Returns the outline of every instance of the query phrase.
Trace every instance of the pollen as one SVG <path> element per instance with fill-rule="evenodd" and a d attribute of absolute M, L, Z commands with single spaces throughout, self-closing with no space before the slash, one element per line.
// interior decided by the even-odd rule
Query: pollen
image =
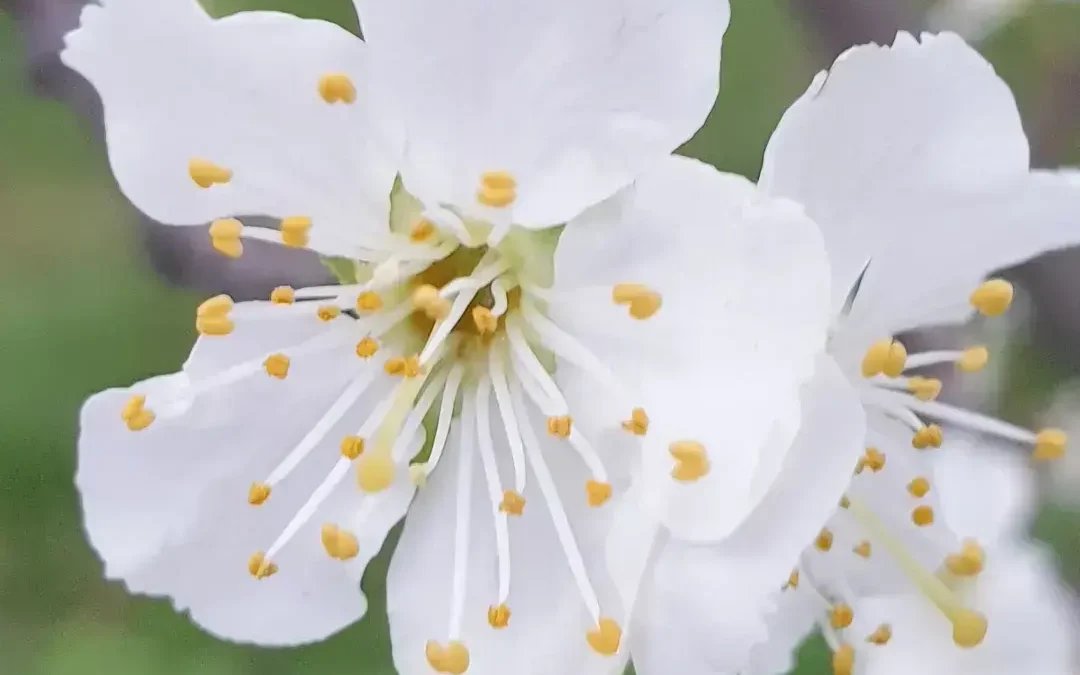
<path fill-rule="evenodd" d="M 615 304 L 628 306 L 630 316 L 639 320 L 645 320 L 656 314 L 662 306 L 662 298 L 660 294 L 641 284 L 622 283 L 614 286 L 612 292 L 612 299 Z"/>
<path fill-rule="evenodd" d="M 1060 429 L 1049 428 L 1041 431 L 1036 435 L 1035 443 L 1036 443 L 1032 456 L 1035 461 L 1040 462 L 1054 461 L 1062 458 L 1065 453 L 1067 442 L 1067 435 Z"/>
<path fill-rule="evenodd" d="M 489 171 L 481 175 L 480 185 L 476 195 L 477 201 L 486 206 L 501 208 L 511 205 L 516 199 L 517 182 L 513 175 L 505 171 Z"/>
<path fill-rule="evenodd" d="M 333 104 L 340 102 L 347 104 L 355 103 L 357 93 L 354 85 L 347 75 L 340 73 L 329 73 L 320 77 L 318 84 L 318 92 L 320 96 L 326 103 Z"/>
<path fill-rule="evenodd" d="M 972 648 L 980 644 L 985 637 L 987 629 L 987 620 L 980 614 L 968 609 L 959 609 L 951 618 L 953 625 L 953 640 L 956 645 L 963 648 Z"/>
<path fill-rule="evenodd" d="M 266 559 L 264 552 L 256 552 L 249 558 L 248 565 L 248 570 L 251 575 L 259 580 L 265 579 L 275 574 L 278 570 L 277 565 Z"/>
<path fill-rule="evenodd" d="M 875 342 L 870 346 L 865 354 L 861 364 L 861 372 L 864 377 L 869 378 L 878 375 L 884 375 L 891 378 L 899 377 L 902 373 L 906 364 L 907 356 L 907 351 L 902 343 L 894 339 L 884 339 Z"/>
<path fill-rule="evenodd" d="M 957 361 L 957 366 L 961 371 L 971 373 L 980 371 L 986 366 L 989 360 L 989 350 L 984 346 L 975 346 L 964 350 L 961 356 Z"/>
<path fill-rule="evenodd" d="M 601 506 L 609 500 L 612 495 L 612 487 L 610 483 L 593 480 L 586 481 L 586 489 L 587 501 L 590 506 L 595 507 Z"/>
<path fill-rule="evenodd" d="M 649 423 L 649 418 L 643 408 L 633 408 L 630 419 L 622 422 L 622 428 L 628 432 L 638 436 L 643 436 L 647 434 Z"/>
<path fill-rule="evenodd" d="M 498 321 L 497 317 L 493 315 L 490 309 L 482 306 L 475 306 L 472 311 L 472 318 L 477 331 L 482 335 L 492 335 L 497 329 L 498 325 Z"/>
<path fill-rule="evenodd" d="M 389 488 L 393 481 L 396 469 L 393 459 L 387 452 L 367 453 L 358 460 L 357 473 L 357 479 L 360 489 L 367 493 L 377 493 Z"/>
<path fill-rule="evenodd" d="M 571 435 L 572 429 L 572 418 L 568 416 L 554 416 L 547 419 L 547 430 L 550 435 L 561 438 L 567 438 Z"/>
<path fill-rule="evenodd" d="M 274 289 L 270 296 L 270 302 L 277 305 L 292 305 L 295 301 L 295 292 L 293 288 L 288 286 L 281 286 Z"/>
<path fill-rule="evenodd" d="M 853 648 L 847 644 L 843 644 L 833 653 L 832 663 L 833 675 L 852 675 L 854 669 L 855 653 Z"/>
<path fill-rule="evenodd" d="M 931 506 L 925 505 L 920 505 L 913 510 L 911 514 L 911 519 L 914 524 L 920 527 L 924 527 L 933 524 L 934 520 L 934 512 Z"/>
<path fill-rule="evenodd" d="M 155 419 L 155 414 L 150 410 L 145 407 L 146 397 L 141 395 L 135 395 L 128 400 L 121 412 L 121 419 L 125 422 L 128 429 L 132 431 L 140 431 L 145 429 L 151 425 Z"/>
<path fill-rule="evenodd" d="M 423 311 L 428 318 L 438 321 L 446 317 L 450 313 L 451 304 L 449 301 L 441 297 L 438 290 L 435 286 L 428 284 L 420 286 L 414 290 L 411 299 L 414 307 L 418 310 Z"/>
<path fill-rule="evenodd" d="M 962 577 L 972 577 L 981 573 L 985 563 L 985 553 L 976 541 L 968 541 L 963 542 L 960 553 L 947 556 L 945 562 L 946 567 L 952 574 Z"/>
<path fill-rule="evenodd" d="M 829 617 L 830 626 L 835 630 L 839 630 L 850 626 L 853 620 L 853 610 L 848 604 L 838 604 L 832 608 Z"/>
<path fill-rule="evenodd" d="M 360 358 L 365 359 L 371 358 L 373 356 L 378 352 L 379 346 L 377 341 L 370 337 L 365 337 L 357 343 L 355 350 L 356 355 Z"/>
<path fill-rule="evenodd" d="M 199 334 L 203 336 L 224 336 L 230 334 L 233 330 L 235 326 L 232 320 L 225 316 L 214 316 L 210 317 L 198 317 L 196 320 L 196 329 Z"/>
<path fill-rule="evenodd" d="M 261 505 L 267 501 L 271 493 L 271 486 L 265 483 L 253 483 L 249 489 L 248 502 L 250 505 L 257 506 Z"/>
<path fill-rule="evenodd" d="M 857 545 L 852 549 L 853 553 L 867 560 L 871 555 L 872 548 L 870 542 L 864 540 Z"/>
<path fill-rule="evenodd" d="M 793 589 L 797 589 L 799 584 L 800 579 L 800 575 L 797 569 L 791 572 L 787 581 L 782 588 L 782 590 L 786 590 L 789 588 Z"/>
<path fill-rule="evenodd" d="M 611 656 L 618 652 L 622 635 L 621 627 L 612 619 L 607 617 L 601 617 L 598 622 L 597 627 L 587 632 L 586 637 L 588 643 L 594 651 L 604 656 Z"/>
<path fill-rule="evenodd" d="M 426 219 L 419 219 L 411 228 L 409 234 L 410 241 L 414 243 L 421 243 L 431 238 L 436 233 L 436 227 L 432 222 Z"/>
<path fill-rule="evenodd" d="M 710 464 L 705 446 L 698 442 L 689 440 L 673 442 L 669 447 L 669 454 L 674 458 L 676 463 L 671 473 L 672 478 L 680 482 L 694 482 L 708 474 L 710 469 Z"/>
<path fill-rule="evenodd" d="M 284 380 L 288 374 L 291 362 L 289 357 L 280 353 L 269 356 L 264 362 L 264 367 L 268 375 L 277 379 Z"/>
<path fill-rule="evenodd" d="M 885 466 L 887 457 L 876 448 L 872 447 L 868 447 L 860 460 L 861 465 L 875 473 L 880 472 Z"/>
<path fill-rule="evenodd" d="M 352 435 L 348 435 L 343 438 L 340 445 L 340 451 L 343 457 L 353 460 L 357 459 L 364 452 L 365 443 L 364 439 L 358 436 Z"/>
<path fill-rule="evenodd" d="M 321 531 L 321 540 L 324 548 L 330 557 L 343 561 L 355 558 L 359 551 L 359 542 L 354 534 L 341 529 L 336 524 L 323 524 Z"/>
<path fill-rule="evenodd" d="M 907 484 L 907 490 L 914 498 L 922 498 L 929 493 L 931 486 L 927 478 L 919 476 L 915 478 Z"/>
<path fill-rule="evenodd" d="M 242 255 L 243 247 L 241 236 L 243 225 L 238 219 L 220 219 L 213 222 L 209 229 L 212 246 L 220 253 L 231 258 L 238 258 Z"/>
<path fill-rule="evenodd" d="M 886 645 L 890 640 L 892 636 L 892 630 L 890 624 L 881 624 L 866 638 L 866 642 L 872 644 L 880 646 Z"/>
<path fill-rule="evenodd" d="M 222 294 L 208 299 L 200 304 L 196 311 L 197 318 L 216 317 L 223 317 L 227 316 L 234 306 L 234 302 L 230 296 Z"/>
<path fill-rule="evenodd" d="M 200 187 L 206 189 L 216 184 L 226 184 L 231 180 L 233 173 L 230 169 L 222 167 L 207 160 L 198 158 L 194 158 L 189 161 L 188 169 L 190 178 Z"/>
<path fill-rule="evenodd" d="M 514 516 L 521 516 L 526 503 L 525 498 L 517 492 L 513 490 L 505 490 L 503 493 L 503 498 L 499 505 L 499 511 Z"/>
<path fill-rule="evenodd" d="M 312 222 L 310 218 L 303 216 L 292 216 L 282 219 L 280 226 L 280 231 L 282 242 L 285 246 L 296 248 L 304 248 L 309 242 L 309 232 L 312 226 Z"/>
<path fill-rule="evenodd" d="M 823 528 L 817 536 L 814 542 L 815 547 L 821 551 L 828 552 L 831 548 L 833 544 L 833 534 L 828 528 Z"/>
<path fill-rule="evenodd" d="M 940 448 L 943 441 L 943 433 L 941 427 L 936 424 L 930 424 L 918 430 L 915 434 L 912 441 L 912 446 L 917 449 L 936 448 Z"/>
<path fill-rule="evenodd" d="M 340 316 L 341 312 L 339 307 L 332 305 L 322 305 L 317 310 L 317 315 L 319 319 L 325 322 L 328 322 L 333 320 Z"/>
<path fill-rule="evenodd" d="M 932 401 L 937 398 L 941 391 L 942 387 L 942 381 L 936 378 L 929 378 L 918 376 L 909 378 L 907 387 L 909 392 L 921 401 L 927 402 Z"/>
<path fill-rule="evenodd" d="M 356 300 L 356 308 L 358 312 L 365 313 L 377 312 L 383 308 L 384 304 L 382 297 L 376 292 L 368 290 L 359 294 Z"/>
<path fill-rule="evenodd" d="M 1014 297 L 1014 289 L 1011 283 L 1003 279 L 991 279 L 979 286 L 971 295 L 969 299 L 972 306 L 985 316 L 994 317 L 1002 315 L 1010 306 Z"/>
<path fill-rule="evenodd" d="M 450 641 L 444 646 L 435 641 L 428 641 L 425 646 L 425 656 L 430 666 L 437 672 L 446 675 L 461 675 L 467 671 L 470 663 L 470 656 L 469 651 L 461 641 Z"/>
<path fill-rule="evenodd" d="M 491 627 L 497 629 L 505 628 L 508 624 L 511 614 L 509 607 L 505 604 L 501 604 L 497 606 L 490 606 L 488 609 L 488 622 Z"/>

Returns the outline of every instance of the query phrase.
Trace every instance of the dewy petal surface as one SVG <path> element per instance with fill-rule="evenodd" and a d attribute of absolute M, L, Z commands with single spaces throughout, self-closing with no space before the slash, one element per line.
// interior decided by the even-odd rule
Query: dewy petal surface
<path fill-rule="evenodd" d="M 645 167 L 671 152 L 695 133 L 712 107 L 718 90 L 721 41 L 729 20 L 728 0 L 451 0 L 354 0 L 377 74 L 398 103 L 408 134 L 407 160 L 402 174 L 407 188 L 425 201 L 472 205 L 481 172 L 497 169 L 511 172 L 519 181 L 514 221 L 528 227 L 561 224 L 625 186 Z"/>
<path fill-rule="evenodd" d="M 365 43 L 332 23 L 272 12 L 245 12 L 214 20 L 193 0 L 165 0 L 149 3 L 133 0 L 107 0 L 84 8 L 79 28 L 67 35 L 62 60 L 93 83 L 103 102 L 110 163 L 123 193 L 144 213 L 167 224 L 192 225 L 235 215 L 302 216 L 312 218 L 311 246 L 325 253 L 352 253 L 359 237 L 385 228 L 401 139 L 369 95 Z M 329 104 L 319 96 L 319 77 L 332 73 L 348 76 L 356 90 L 356 102 Z M 205 188 L 198 186 L 189 174 L 189 163 L 196 158 L 231 171 L 231 180 Z"/>
<path fill-rule="evenodd" d="M 962 320 L 968 315 L 967 297 L 983 277 L 994 270 L 1079 240 L 1080 192 L 1069 188 L 1065 176 L 1030 174 L 1028 146 L 1012 94 L 990 65 L 955 34 L 923 35 L 921 41 L 901 32 L 892 47 L 858 46 L 843 54 L 828 73 L 820 74 L 803 97 L 788 110 L 769 143 L 760 182 L 764 191 L 799 201 L 822 228 L 832 262 L 834 306 L 838 311 L 855 281 L 869 263 L 851 319 L 885 336 L 920 324 Z"/>
<path fill-rule="evenodd" d="M 556 253 L 555 287 L 549 309 L 552 318 L 608 364 L 653 420 L 645 439 L 644 493 L 659 517 L 679 536 L 705 540 L 719 539 L 732 532 L 760 499 L 770 478 L 754 481 L 759 472 L 775 472 L 776 461 L 767 469 L 762 451 L 767 442 L 786 448 L 798 427 L 798 388 L 813 372 L 816 355 L 824 345 L 828 316 L 828 270 L 819 231 L 794 203 L 761 196 L 750 182 L 687 158 L 671 157 L 638 179 L 630 190 L 567 224 Z M 675 482 L 670 444 L 689 439 L 705 445 L 710 469 L 695 482 Z M 663 306 L 648 320 L 632 319 L 625 306 L 613 303 L 612 288 L 619 283 L 642 284 L 660 295 Z M 559 363 L 555 377 L 572 391 L 573 369 Z"/>

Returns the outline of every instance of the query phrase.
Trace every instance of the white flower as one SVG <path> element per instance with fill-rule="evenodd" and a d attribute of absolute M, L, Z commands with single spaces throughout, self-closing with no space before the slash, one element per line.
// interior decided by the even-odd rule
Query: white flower
<path fill-rule="evenodd" d="M 921 42 L 901 32 L 892 47 L 869 45 L 850 49 L 787 111 L 767 147 L 759 190 L 801 203 L 824 233 L 832 270 L 833 318 L 827 350 L 813 379 L 804 386 L 802 425 L 795 443 L 811 449 L 783 457 L 781 476 L 796 469 L 805 453 L 811 466 L 848 462 L 858 471 L 840 510 L 827 524 L 813 509 L 766 510 L 759 516 L 801 527 L 816 517 L 820 531 L 798 568 L 826 587 L 853 594 L 914 582 L 924 588 L 946 556 L 959 553 L 960 543 L 941 522 L 939 498 L 944 492 L 932 482 L 930 463 L 942 441 L 941 422 L 1033 446 L 1035 460 L 1053 459 L 1064 453 L 1065 435 L 1057 430 L 1031 431 L 934 401 L 942 383 L 916 373 L 925 366 L 955 364 L 961 371 L 978 371 L 990 356 L 982 346 L 910 354 L 894 336 L 920 326 L 965 321 L 975 308 L 989 316 L 1003 313 L 1012 299 L 1012 286 L 1000 279 L 981 283 L 989 273 L 1052 249 L 1080 243 L 1080 189 L 1064 174 L 1030 171 L 1027 144 L 1012 95 L 988 64 L 955 34 L 924 35 Z M 641 618 L 632 649 L 640 673 L 754 670 L 761 655 L 747 650 L 787 617 L 770 617 L 748 572 L 724 547 L 691 547 L 675 543 L 662 550 L 636 612 Z M 950 592 L 934 596 L 941 610 L 956 624 L 960 642 L 977 643 L 984 621 Z M 864 553 L 885 556 L 870 535 L 902 543 L 894 555 L 903 557 L 903 573 L 895 581 L 866 566 Z M 766 567 L 750 560 L 756 573 Z"/>
<path fill-rule="evenodd" d="M 212 21 L 192 0 L 111 0 L 86 10 L 62 57 L 102 94 L 112 167 L 130 201 L 160 221 L 181 224 L 219 218 L 209 232 L 222 253 L 240 255 L 244 237 L 269 238 L 322 251 L 352 284 L 275 291 L 269 302 L 205 301 L 195 319 L 202 335 L 181 372 L 95 395 L 83 407 L 78 478 L 89 536 L 113 577 L 138 593 L 167 596 L 205 629 L 229 639 L 286 645 L 321 639 L 365 613 L 358 581 L 392 526 L 409 512 L 388 578 L 388 610 L 396 664 L 401 672 L 545 673 L 619 671 L 622 609 L 611 583 L 634 584 L 634 575 L 608 578 L 600 554 L 611 515 L 607 503 L 644 447 L 653 515 L 690 537 L 720 537 L 735 530 L 765 496 L 827 516 L 850 468 L 770 493 L 798 423 L 798 387 L 811 373 L 828 325 L 828 268 L 819 231 L 795 204 L 761 196 L 750 182 L 668 154 L 699 127 L 714 100 L 727 5 L 716 0 L 374 0 L 357 2 L 367 43 L 330 24 L 257 11 Z M 811 533 L 764 524 L 757 534 L 796 551 Z M 282 218 L 281 234 L 246 227 L 228 217 L 253 213 Z M 772 555 L 744 537 L 746 558 Z"/>

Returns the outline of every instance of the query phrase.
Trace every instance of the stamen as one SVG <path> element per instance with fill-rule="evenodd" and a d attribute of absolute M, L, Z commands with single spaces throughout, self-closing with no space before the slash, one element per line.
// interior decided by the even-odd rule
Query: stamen
<path fill-rule="evenodd" d="M 508 624 L 511 614 L 509 607 L 505 604 L 499 604 L 501 605 L 488 607 L 488 620 L 490 625 L 494 628 L 498 629 L 505 628 Z"/>
<path fill-rule="evenodd" d="M 620 283 L 614 286 L 612 292 L 612 299 L 615 304 L 629 306 L 629 315 L 638 320 L 648 319 L 657 313 L 663 304 L 660 294 L 641 284 Z"/>
<path fill-rule="evenodd" d="M 936 424 L 929 424 L 918 430 L 913 437 L 912 444 L 914 448 L 922 450 L 930 447 L 935 448 L 940 448 L 943 442 L 943 433 L 941 427 Z"/>
<path fill-rule="evenodd" d="M 489 349 L 489 370 L 491 377 L 497 405 L 511 452 L 515 478 L 514 483 L 515 490 L 519 495 L 524 492 L 526 484 L 525 456 L 517 421 L 513 408 L 501 349 Z"/>
<path fill-rule="evenodd" d="M 453 411 L 457 394 L 464 376 L 464 368 L 459 364 L 455 364 L 450 372 L 442 394 L 434 441 L 428 460 L 422 465 L 426 476 L 430 474 L 436 467 L 444 451 L 452 421 Z"/>
<path fill-rule="evenodd" d="M 428 641 L 425 646 L 425 655 L 428 662 L 435 671 L 447 675 L 461 675 L 467 671 L 470 663 L 469 651 L 461 641 L 452 640 L 444 647 L 435 641 Z"/>
<path fill-rule="evenodd" d="M 866 642 L 876 645 L 882 646 L 888 643 L 892 636 L 891 626 L 888 624 L 880 624 L 871 635 L 866 638 Z"/>
<path fill-rule="evenodd" d="M 222 336 L 230 334 L 234 328 L 234 323 L 228 316 L 234 305 L 233 300 L 227 295 L 218 295 L 203 302 L 198 308 L 196 314 L 196 329 L 202 336 Z"/>
<path fill-rule="evenodd" d="M 705 446 L 696 441 L 687 440 L 673 442 L 669 446 L 669 454 L 675 459 L 676 463 L 671 473 L 672 478 L 681 482 L 694 482 L 706 475 L 710 469 L 710 464 Z"/>
<path fill-rule="evenodd" d="M 312 222 L 310 218 L 302 216 L 293 216 L 285 218 L 281 221 L 280 228 L 282 243 L 288 247 L 299 248 L 305 247 L 309 242 L 309 232 L 312 226 Z"/>
<path fill-rule="evenodd" d="M 267 560 L 264 553 L 258 552 L 250 557 L 248 563 L 248 570 L 251 575 L 260 580 L 270 577 L 278 571 L 277 565 Z"/>
<path fill-rule="evenodd" d="M 931 525 L 934 521 L 934 513 L 932 507 L 925 505 L 917 506 L 912 512 L 911 517 L 913 523 L 918 526 L 923 527 Z"/>
<path fill-rule="evenodd" d="M 515 314 L 507 317 L 506 330 L 512 354 L 515 358 L 515 363 L 526 371 L 517 373 L 523 384 L 529 392 L 530 396 L 546 414 L 556 408 L 559 412 L 554 415 L 567 413 L 568 406 L 560 391 L 529 345 L 521 328 L 519 316 Z M 543 399 L 539 398 L 529 385 L 536 384 L 543 390 Z"/>
<path fill-rule="evenodd" d="M 492 283 L 490 288 L 493 299 L 493 305 L 491 309 L 491 314 L 495 317 L 502 316 L 506 311 L 508 307 L 508 283 L 504 282 L 502 278 L 497 278 Z"/>
<path fill-rule="evenodd" d="M 601 506 L 609 500 L 612 495 L 612 486 L 610 483 L 593 480 L 589 480 L 586 484 L 586 489 L 587 501 L 590 506 L 595 507 Z"/>
<path fill-rule="evenodd" d="M 342 456 L 353 461 L 362 454 L 364 449 L 364 438 L 353 435 L 348 435 L 341 440 L 340 449 Z"/>
<path fill-rule="evenodd" d="M 382 309 L 384 305 L 382 297 L 376 292 L 368 290 L 361 293 L 357 296 L 356 303 L 356 308 L 359 313 L 369 313 L 376 312 Z"/>
<path fill-rule="evenodd" d="M 1040 462 L 1054 461 L 1062 458 L 1065 452 L 1067 441 L 1067 436 L 1062 430 L 1053 428 L 1040 431 L 1035 437 L 1035 442 L 1036 446 L 1032 456 L 1035 461 Z"/>
<path fill-rule="evenodd" d="M 476 423 L 476 435 L 493 515 L 496 541 L 496 557 L 498 568 L 498 602 L 503 605 L 509 596 L 510 588 L 510 551 L 507 516 L 500 506 L 503 501 L 503 496 L 490 429 L 490 409 L 492 388 L 490 379 L 486 375 L 481 378 L 473 398 L 466 397 L 461 415 L 474 415 Z"/>
<path fill-rule="evenodd" d="M 271 293 L 270 300 L 273 304 L 280 305 L 290 305 L 294 303 L 295 299 L 295 293 L 294 289 L 288 286 L 281 286 L 274 289 Z"/>
<path fill-rule="evenodd" d="M 864 454 L 859 460 L 857 464 L 856 473 L 860 473 L 864 468 L 868 468 L 875 473 L 879 472 L 884 468 L 886 461 L 886 456 L 876 448 L 872 447 L 867 447 Z"/>
<path fill-rule="evenodd" d="M 964 350 L 961 356 L 957 361 L 957 367 L 961 370 L 968 373 L 977 372 L 984 368 L 987 364 L 989 359 L 989 352 L 987 348 L 983 346 L 975 346 Z"/>
<path fill-rule="evenodd" d="M 1014 290 L 1011 283 L 1003 279 L 992 279 L 985 282 L 976 289 L 969 298 L 972 306 L 985 316 L 994 317 L 999 316 L 1005 312 L 1010 306 L 1014 296 Z"/>
<path fill-rule="evenodd" d="M 435 224 L 425 218 L 421 218 L 410 227 L 409 238 L 412 243 L 421 243 L 429 239 L 435 234 L 436 230 Z"/>
<path fill-rule="evenodd" d="M 946 567 L 950 573 L 962 577 L 971 577 L 980 574 L 984 568 L 985 554 L 982 548 L 973 540 L 963 542 L 960 553 L 947 556 L 945 562 Z"/>
<path fill-rule="evenodd" d="M 854 547 L 853 548 L 853 552 L 863 558 L 866 559 L 870 557 L 872 548 L 870 542 L 864 540 Z"/>
<path fill-rule="evenodd" d="M 264 362 L 264 367 L 268 375 L 277 379 L 284 380 L 288 374 L 290 366 L 290 360 L 288 356 L 279 353 L 269 356 Z"/>
<path fill-rule="evenodd" d="M 326 103 L 333 104 L 340 102 L 351 105 L 356 99 L 356 90 L 351 80 L 347 75 L 340 73 L 331 73 L 321 76 L 318 82 L 318 92 L 320 96 Z"/>
<path fill-rule="evenodd" d="M 922 498 L 929 493 L 931 486 L 928 480 L 923 477 L 915 477 L 907 486 L 908 491 L 914 498 Z"/>
<path fill-rule="evenodd" d="M 377 353 L 379 348 L 378 342 L 374 339 L 370 337 L 365 337 L 357 343 L 355 351 L 358 357 L 364 359 L 369 359 Z"/>
<path fill-rule="evenodd" d="M 907 383 L 907 389 L 911 393 L 918 399 L 922 401 L 931 401 L 937 398 L 941 391 L 942 387 L 942 381 L 936 378 L 929 378 L 916 376 L 910 378 Z"/>
<path fill-rule="evenodd" d="M 213 247 L 220 253 L 231 258 L 239 258 L 243 251 L 243 245 L 240 238 L 243 230 L 243 224 L 237 219 L 220 219 L 213 222 L 209 229 L 209 233 Z"/>
<path fill-rule="evenodd" d="M 146 397 L 142 395 L 135 395 L 128 400 L 121 412 L 121 419 L 125 422 L 128 429 L 132 431 L 140 431 L 145 429 L 151 425 L 156 418 L 155 413 L 145 407 Z"/>
<path fill-rule="evenodd" d="M 497 330 L 498 324 L 498 319 L 488 308 L 481 306 L 475 306 L 472 311 L 472 318 L 477 331 L 482 335 L 491 335 Z"/>
<path fill-rule="evenodd" d="M 793 589 L 797 589 L 799 585 L 800 577 L 799 571 L 796 569 L 791 572 L 787 581 L 781 590 Z"/>
<path fill-rule="evenodd" d="M 620 627 L 613 619 L 606 617 L 600 617 L 596 628 L 586 633 L 587 643 L 598 653 L 603 656 L 610 656 L 617 653 L 621 642 L 622 632 Z"/>
<path fill-rule="evenodd" d="M 207 160 L 198 158 L 194 158 L 189 161 L 189 174 L 192 180 L 201 188 L 207 189 L 216 184 L 226 184 L 231 180 L 233 173 L 231 170 L 217 165 Z"/>
<path fill-rule="evenodd" d="M 317 310 L 317 315 L 319 319 L 325 322 L 328 322 L 333 320 L 340 316 L 341 312 L 339 307 L 332 305 L 320 305 Z"/>
<path fill-rule="evenodd" d="M 850 626 L 853 620 L 853 610 L 848 604 L 838 604 L 830 611 L 829 619 L 831 627 L 835 630 L 839 630 Z"/>
<path fill-rule="evenodd" d="M 434 320 L 440 320 L 449 315 L 451 307 L 450 302 L 441 297 L 438 289 L 434 285 L 426 284 L 417 288 L 413 293 L 411 299 L 413 306 L 417 309 L 425 312 L 428 317 Z"/>
<path fill-rule="evenodd" d="M 271 486 L 265 483 L 254 483 L 249 490 L 248 501 L 250 505 L 257 506 L 262 505 L 269 497 L 271 493 Z"/>
<path fill-rule="evenodd" d="M 643 408 L 634 408 L 630 419 L 622 422 L 622 428 L 626 431 L 635 435 L 642 436 L 646 435 L 649 427 L 649 418 Z"/>
<path fill-rule="evenodd" d="M 832 532 L 826 528 L 823 528 L 816 538 L 814 544 L 817 549 L 823 552 L 828 552 L 832 546 L 834 537 Z"/>
<path fill-rule="evenodd" d="M 848 644 L 843 644 L 833 653 L 832 663 L 833 675 L 852 675 L 854 667 L 855 653 L 853 648 Z"/>
<path fill-rule="evenodd" d="M 505 171 L 491 171 L 481 174 L 480 186 L 476 194 L 477 201 L 486 206 L 499 208 L 508 206 L 516 200 L 516 190 L 517 184 L 513 175 Z"/>
<path fill-rule="evenodd" d="M 519 493 L 513 490 L 504 490 L 503 497 L 499 504 L 499 511 L 514 516 L 521 516 L 526 502 L 525 498 Z"/>
<path fill-rule="evenodd" d="M 359 551 L 359 542 L 355 535 L 341 529 L 337 525 L 326 523 L 321 530 L 321 541 L 329 556 L 340 561 L 346 561 L 356 557 Z"/>
<path fill-rule="evenodd" d="M 572 418 L 568 416 L 554 416 L 547 419 L 547 430 L 549 435 L 560 438 L 569 438 L 572 432 Z"/>
<path fill-rule="evenodd" d="M 467 589 L 468 558 L 470 535 L 474 449 L 476 445 L 475 432 L 475 415 L 462 413 L 462 429 L 461 434 L 460 457 L 458 461 L 452 584 L 448 636 L 455 641 L 460 635 Z M 463 400 L 463 406 L 469 406 L 472 399 L 467 394 Z"/>
<path fill-rule="evenodd" d="M 898 377 L 903 373 L 907 360 L 907 351 L 902 343 L 894 339 L 883 339 L 872 344 L 864 356 L 861 366 L 862 375 L 867 378 L 882 375 L 892 378 Z"/>

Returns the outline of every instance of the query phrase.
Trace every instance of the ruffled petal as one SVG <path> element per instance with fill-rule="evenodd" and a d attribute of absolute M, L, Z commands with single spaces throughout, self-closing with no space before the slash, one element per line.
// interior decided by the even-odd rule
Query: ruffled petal
<path fill-rule="evenodd" d="M 378 75 L 396 96 L 408 135 L 407 161 L 402 173 L 407 188 L 428 203 L 451 203 L 467 209 L 477 204 L 475 194 L 483 171 L 511 171 L 518 183 L 513 219 L 524 226 L 547 226 L 563 223 L 632 181 L 645 167 L 667 155 L 697 132 L 712 107 L 718 90 L 721 41 L 729 20 L 728 0 L 594 0 L 585 4 L 568 0 L 458 0 L 452 3 L 423 0 L 354 0 Z"/>
<path fill-rule="evenodd" d="M 367 236 L 385 231 L 390 192 L 397 170 L 401 139 L 389 117 L 381 113 L 370 95 L 364 42 L 334 24 L 272 12 L 246 12 L 212 20 L 195 0 L 164 0 L 150 4 L 136 0 L 109 0 L 84 8 L 80 26 L 67 36 L 62 60 L 93 83 L 103 102 L 110 163 L 122 191 L 138 208 L 157 221 L 187 226 L 238 215 L 301 216 L 312 219 L 311 246 L 325 253 L 351 254 Z M 331 73 L 351 82 L 355 102 L 330 104 L 320 97 L 320 77 Z M 205 180 L 230 180 L 201 188 L 191 176 L 191 161 L 207 162 L 230 173 L 210 176 Z"/>

